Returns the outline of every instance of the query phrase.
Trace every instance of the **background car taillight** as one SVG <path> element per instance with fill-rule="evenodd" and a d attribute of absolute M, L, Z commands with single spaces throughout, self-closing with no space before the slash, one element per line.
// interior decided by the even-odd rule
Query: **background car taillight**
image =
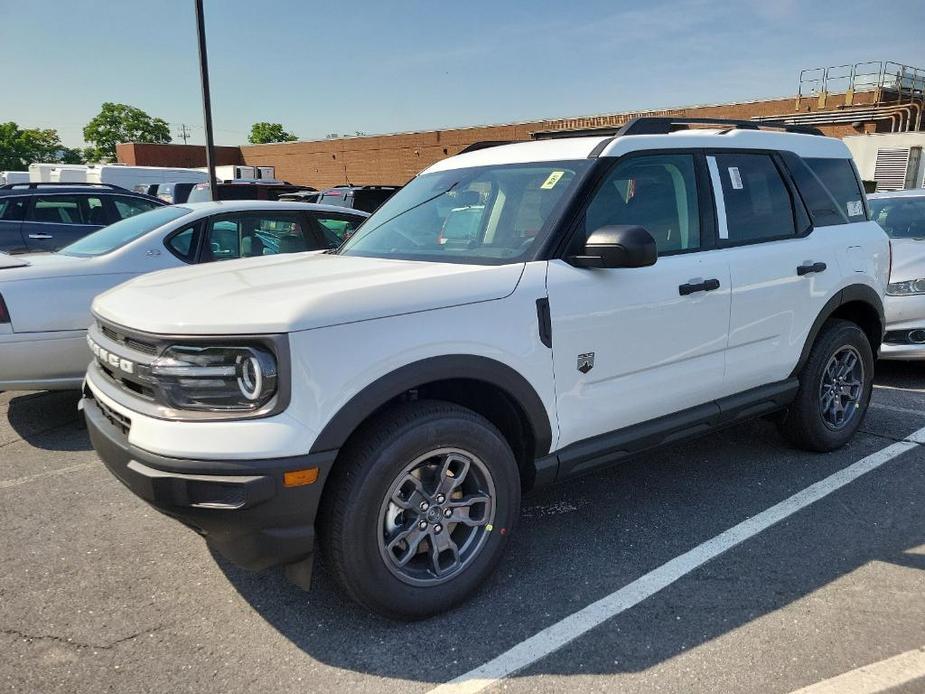
<path fill-rule="evenodd" d="M 0 297 L 0 324 L 10 324 L 11 322 L 10 315 L 6 305 L 1 294 Z"/>

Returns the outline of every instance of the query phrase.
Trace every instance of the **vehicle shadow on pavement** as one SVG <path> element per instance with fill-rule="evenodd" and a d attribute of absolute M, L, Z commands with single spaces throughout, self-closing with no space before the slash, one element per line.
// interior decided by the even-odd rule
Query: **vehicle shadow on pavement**
<path fill-rule="evenodd" d="M 254 575 L 218 560 L 230 583 L 268 623 L 313 659 L 337 668 L 418 682 L 439 683 L 454 678 L 736 524 L 890 443 L 881 436 L 862 435 L 839 452 L 813 455 L 788 448 L 769 422 L 757 422 L 663 450 L 526 498 L 519 527 L 500 568 L 475 597 L 452 612 L 417 623 L 401 624 L 370 615 L 339 594 L 320 561 L 316 563 L 313 591 L 304 592 L 286 582 L 280 571 Z M 919 457 L 917 465 L 892 462 L 726 553 L 593 632 L 594 644 L 571 644 L 526 671 L 558 675 L 635 672 L 652 667 L 786 606 L 871 562 L 887 562 L 921 569 L 919 557 L 906 551 L 925 543 L 925 481 Z M 879 415 L 873 410 L 864 426 L 874 430 L 904 428 L 903 437 L 925 422 L 872 421 Z"/>
<path fill-rule="evenodd" d="M 80 391 L 53 391 L 55 392 L 33 393 L 12 397 L 8 403 L 7 419 L 13 434 L 35 448 L 60 451 L 88 451 L 91 447 L 87 433 L 77 410 L 77 404 L 80 398 Z"/>

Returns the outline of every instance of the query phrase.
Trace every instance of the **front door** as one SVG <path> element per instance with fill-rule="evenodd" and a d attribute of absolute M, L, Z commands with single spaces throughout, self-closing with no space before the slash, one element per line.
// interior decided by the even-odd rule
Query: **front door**
<path fill-rule="evenodd" d="M 705 162 L 695 154 L 649 154 L 621 158 L 604 178 L 584 214 L 576 243 L 580 246 L 589 233 L 605 225 L 640 224 L 655 237 L 660 257 L 653 266 L 641 268 L 599 269 L 575 268 L 563 260 L 550 261 L 547 279 L 553 338 L 553 356 L 561 446 L 711 401 L 722 393 L 730 304 L 730 272 L 725 256 L 714 249 L 713 217 L 707 189 Z"/>

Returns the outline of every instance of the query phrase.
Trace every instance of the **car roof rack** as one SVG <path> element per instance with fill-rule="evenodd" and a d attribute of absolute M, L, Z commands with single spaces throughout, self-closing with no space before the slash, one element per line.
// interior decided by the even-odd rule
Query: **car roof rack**
<path fill-rule="evenodd" d="M 514 143 L 514 141 L 506 140 L 491 140 L 487 141 L 479 141 L 471 144 L 464 148 L 456 154 L 463 154 L 493 147 L 505 145 Z"/>
<path fill-rule="evenodd" d="M 42 187 L 58 187 L 81 188 L 85 187 L 104 188 L 121 191 L 132 192 L 123 187 L 114 184 L 106 183 L 78 182 L 16 182 L 0 185 L 0 190 L 25 189 L 36 189 Z"/>
<path fill-rule="evenodd" d="M 538 131 L 531 134 L 535 140 L 596 136 L 659 135 L 669 134 L 678 130 L 689 129 L 689 125 L 708 125 L 717 126 L 724 132 L 737 129 L 758 131 L 766 129 L 773 130 L 781 130 L 792 133 L 825 136 L 820 130 L 814 127 L 789 125 L 780 121 L 756 121 L 713 118 L 659 117 L 637 117 L 620 126 L 608 126 L 569 130 L 547 131 Z"/>
<path fill-rule="evenodd" d="M 813 127 L 789 125 L 780 121 L 758 121 L 712 118 L 664 117 L 638 117 L 629 121 L 615 132 L 616 136 L 637 135 L 669 134 L 680 129 L 689 129 L 689 125 L 714 125 L 719 126 L 725 131 L 738 129 L 747 130 L 757 130 L 766 129 L 781 130 L 792 133 L 825 136 L 818 128 Z"/>

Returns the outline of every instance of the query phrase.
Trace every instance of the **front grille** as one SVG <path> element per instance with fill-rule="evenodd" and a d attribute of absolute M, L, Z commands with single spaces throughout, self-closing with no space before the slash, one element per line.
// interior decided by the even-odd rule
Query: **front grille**
<path fill-rule="evenodd" d="M 108 338 L 131 349 L 152 356 L 157 354 L 157 345 L 155 344 L 146 342 L 127 336 L 108 325 L 99 322 L 100 331 Z"/>
<path fill-rule="evenodd" d="M 121 376 L 107 365 L 98 362 L 100 370 L 111 382 L 122 388 L 148 400 L 154 400 L 155 394 L 153 389 L 143 384 Z"/>

